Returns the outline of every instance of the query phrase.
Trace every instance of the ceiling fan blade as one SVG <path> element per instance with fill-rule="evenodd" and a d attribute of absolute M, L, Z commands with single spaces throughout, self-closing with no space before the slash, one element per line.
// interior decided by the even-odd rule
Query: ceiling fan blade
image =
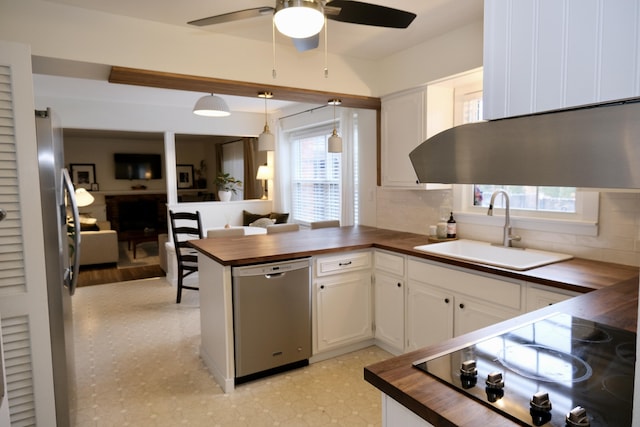
<path fill-rule="evenodd" d="M 301 52 L 314 49 L 319 46 L 319 33 L 307 38 L 292 38 L 293 43 L 297 50 Z"/>
<path fill-rule="evenodd" d="M 415 18 L 416 14 L 388 7 L 351 0 L 335 0 L 327 2 L 325 10 L 326 18 L 342 22 L 374 26 L 393 28 L 407 28 Z"/>
<path fill-rule="evenodd" d="M 187 24 L 198 26 L 204 26 L 223 23 L 255 17 L 272 14 L 275 9 L 269 6 L 264 6 L 262 7 L 252 8 L 223 14 L 200 19 L 191 21 Z"/>

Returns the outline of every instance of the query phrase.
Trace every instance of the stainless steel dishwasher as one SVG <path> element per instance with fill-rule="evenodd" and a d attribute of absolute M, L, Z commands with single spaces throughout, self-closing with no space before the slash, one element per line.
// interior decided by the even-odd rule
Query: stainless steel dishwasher
<path fill-rule="evenodd" d="M 238 383 L 279 370 L 308 364 L 308 359 L 311 355 L 311 297 L 310 258 L 242 267 L 232 268 L 235 365 L 235 378 Z"/>

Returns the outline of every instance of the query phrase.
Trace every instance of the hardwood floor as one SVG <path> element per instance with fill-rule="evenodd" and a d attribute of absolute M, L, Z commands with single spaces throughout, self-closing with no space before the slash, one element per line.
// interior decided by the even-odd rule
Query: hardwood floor
<path fill-rule="evenodd" d="M 165 272 L 156 264 L 125 268 L 119 268 L 115 264 L 103 266 L 93 266 L 85 268 L 81 267 L 78 279 L 78 287 L 88 286 L 126 281 L 155 277 L 165 276 Z"/>

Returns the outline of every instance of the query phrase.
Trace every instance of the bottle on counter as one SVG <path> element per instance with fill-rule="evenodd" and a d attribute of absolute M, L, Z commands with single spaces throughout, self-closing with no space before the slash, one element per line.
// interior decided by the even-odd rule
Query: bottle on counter
<path fill-rule="evenodd" d="M 452 212 L 450 212 L 450 216 L 447 222 L 446 229 L 446 237 L 449 238 L 455 238 L 457 233 L 457 225 Z"/>

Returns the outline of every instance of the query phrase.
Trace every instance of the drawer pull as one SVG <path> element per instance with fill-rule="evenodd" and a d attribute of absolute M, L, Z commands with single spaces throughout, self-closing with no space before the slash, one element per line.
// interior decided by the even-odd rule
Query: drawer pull
<path fill-rule="evenodd" d="M 449 298 L 445 298 L 444 301 L 447 305 L 450 301 Z"/>
<path fill-rule="evenodd" d="M 397 284 L 398 289 L 399 288 L 401 287 L 401 283 L 399 281 Z"/>
<path fill-rule="evenodd" d="M 339 263 L 339 266 L 348 266 L 352 264 L 352 261 L 347 261 L 349 262 L 341 263 L 343 262 Z"/>
<path fill-rule="evenodd" d="M 460 303 L 459 306 L 460 309 L 464 309 L 464 307 L 465 307 L 463 303 Z"/>
<path fill-rule="evenodd" d="M 326 286 L 322 285 L 321 284 L 320 289 L 324 289 L 325 287 Z"/>

